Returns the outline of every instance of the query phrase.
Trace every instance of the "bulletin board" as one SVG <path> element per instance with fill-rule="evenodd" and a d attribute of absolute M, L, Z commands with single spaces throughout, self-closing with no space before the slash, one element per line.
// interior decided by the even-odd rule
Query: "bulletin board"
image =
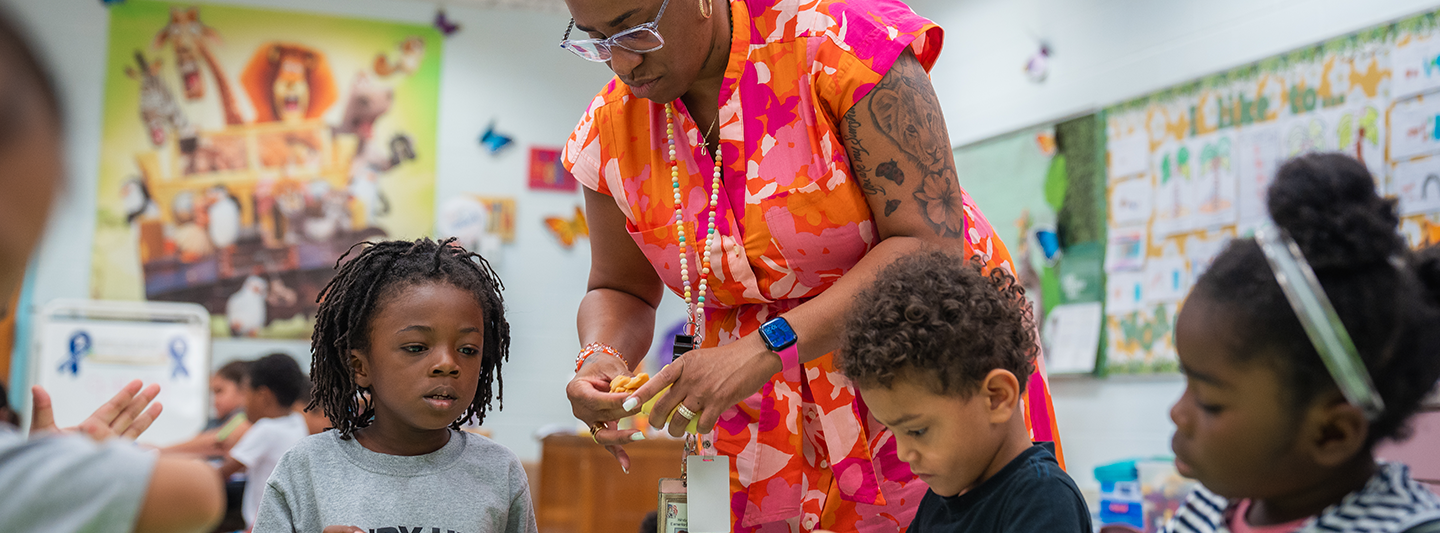
<path fill-rule="evenodd" d="M 1191 287 L 1231 238 L 1250 235 L 1268 217 L 1264 194 L 1283 161 L 1308 152 L 1342 152 L 1360 159 L 1370 170 L 1383 194 L 1398 198 L 1403 232 L 1414 247 L 1440 242 L 1440 86 L 1440 33 L 1436 10 L 1358 32 L 1116 105 L 1105 110 L 1107 215 L 1105 325 L 1108 373 L 1163 373 L 1177 368 L 1173 337 L 1174 318 Z"/>
<path fill-rule="evenodd" d="M 1095 370 L 1100 341 L 1094 334 L 1100 330 L 1100 303 L 1103 299 L 1104 199 L 1104 131 L 1099 115 L 1088 115 L 1061 122 L 1027 129 L 955 149 L 954 154 L 960 184 L 981 208 L 1014 259 L 1015 273 L 1035 308 L 1034 316 L 1039 324 L 1047 367 L 1052 374 L 1089 373 Z"/>

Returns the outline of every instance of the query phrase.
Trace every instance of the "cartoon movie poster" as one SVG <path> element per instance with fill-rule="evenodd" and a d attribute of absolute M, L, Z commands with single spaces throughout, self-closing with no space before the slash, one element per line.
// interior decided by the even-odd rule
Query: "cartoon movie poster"
<path fill-rule="evenodd" d="M 392 238 L 411 238 L 430 233 L 434 222 L 434 185 L 441 36 L 430 27 L 289 12 L 136 0 L 111 7 L 98 197 L 98 217 L 92 267 L 92 297 L 99 299 L 184 301 L 201 304 L 212 313 L 215 336 L 309 338 L 318 293 L 332 276 L 336 260 L 358 241 Z"/>

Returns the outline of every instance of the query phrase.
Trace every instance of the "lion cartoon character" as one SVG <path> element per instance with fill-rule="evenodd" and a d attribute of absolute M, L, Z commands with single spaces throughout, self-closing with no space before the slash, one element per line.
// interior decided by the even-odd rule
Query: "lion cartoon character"
<path fill-rule="evenodd" d="M 257 50 L 244 70 L 241 80 L 256 111 L 256 122 L 296 122 L 319 117 L 338 99 L 338 90 L 326 57 L 322 52 L 302 45 L 275 42 L 264 45 Z"/>

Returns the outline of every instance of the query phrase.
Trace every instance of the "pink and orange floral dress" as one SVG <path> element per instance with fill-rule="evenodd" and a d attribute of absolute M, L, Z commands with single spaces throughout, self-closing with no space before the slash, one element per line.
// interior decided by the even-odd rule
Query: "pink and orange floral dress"
<path fill-rule="evenodd" d="M 879 242 L 878 231 L 862 190 L 854 177 L 836 123 L 877 84 L 907 45 L 928 71 L 940 52 L 943 30 L 895 0 L 732 0 L 733 42 L 719 100 L 720 145 L 724 176 L 717 217 L 720 248 L 714 255 L 705 312 L 704 347 L 728 344 L 829 288 Z M 723 414 L 712 436 L 718 452 L 732 457 L 731 506 L 734 531 L 897 531 L 906 529 L 926 488 L 896 456 L 892 434 L 876 422 L 828 355 L 805 364 L 803 376 L 775 375 L 761 390 Z M 626 228 L 667 286 L 682 293 L 674 195 L 669 178 L 665 106 L 635 96 L 616 78 L 595 97 L 565 147 L 565 165 L 587 187 L 612 197 L 627 219 Z M 683 103 L 675 101 L 683 217 L 688 235 L 695 237 L 706 212 L 713 161 Z M 962 190 L 965 215 L 965 257 L 980 256 L 992 267 L 1013 270 L 1008 252 L 978 208 Z M 1049 390 L 1040 371 L 1028 385 L 1027 418 L 1036 441 L 1057 441 Z M 699 259 L 691 257 L 689 278 L 699 280 Z"/>

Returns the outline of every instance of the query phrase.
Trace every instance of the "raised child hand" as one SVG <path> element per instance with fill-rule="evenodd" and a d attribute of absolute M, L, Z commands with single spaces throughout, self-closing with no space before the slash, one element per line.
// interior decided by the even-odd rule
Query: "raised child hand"
<path fill-rule="evenodd" d="M 102 441 L 115 437 L 133 440 L 146 430 L 160 414 L 163 406 L 159 403 L 150 404 L 161 390 L 158 384 L 152 384 L 142 390 L 143 383 L 139 380 L 134 380 L 74 428 L 97 441 Z M 34 386 L 32 390 L 33 403 L 32 432 L 37 433 L 59 431 L 54 422 L 53 403 L 47 392 L 41 386 Z"/>

